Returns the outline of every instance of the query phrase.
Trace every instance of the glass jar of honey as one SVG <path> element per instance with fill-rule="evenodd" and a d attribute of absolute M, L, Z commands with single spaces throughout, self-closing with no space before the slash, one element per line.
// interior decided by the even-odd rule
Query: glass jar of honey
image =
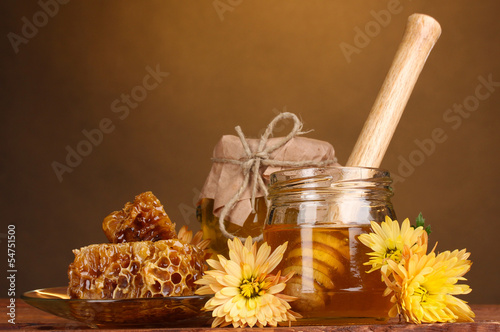
<path fill-rule="evenodd" d="M 264 231 L 264 240 L 274 249 L 288 240 L 288 247 L 280 264 L 276 269 L 285 274 L 294 271 L 294 275 L 288 282 L 284 293 L 299 298 L 291 304 L 292 308 L 304 316 L 297 324 L 318 325 L 385 322 L 388 318 L 388 312 L 391 306 L 390 297 L 383 297 L 385 287 L 379 271 L 367 273 L 370 267 L 363 264 L 369 260 L 367 253 L 371 250 L 358 240 L 359 235 L 370 231 L 370 221 L 382 222 L 386 216 L 396 219 L 391 200 L 392 192 L 390 185 L 392 181 L 388 172 L 380 169 L 360 167 L 329 167 L 325 168 L 306 168 L 280 171 L 272 174 L 268 198 L 272 201 Z"/>

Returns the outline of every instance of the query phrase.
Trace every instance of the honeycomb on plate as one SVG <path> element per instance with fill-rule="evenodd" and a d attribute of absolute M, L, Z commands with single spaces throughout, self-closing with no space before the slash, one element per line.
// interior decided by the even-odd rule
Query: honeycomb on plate
<path fill-rule="evenodd" d="M 177 238 L 175 226 L 171 221 L 160 202 L 152 192 L 148 191 L 140 194 L 135 197 L 134 202 L 127 202 L 122 210 L 113 212 L 104 219 L 102 226 L 104 232 L 110 242 L 117 243 L 139 241 L 156 241 Z"/>
<path fill-rule="evenodd" d="M 73 251 L 76 259 L 70 265 L 68 271 L 69 281 L 68 294 L 71 298 L 88 299 L 105 299 L 157 297 L 194 295 L 197 286 L 194 282 L 202 277 L 205 267 L 204 263 L 207 256 L 205 249 L 208 244 L 206 240 L 201 242 L 201 235 L 196 235 L 191 243 L 182 242 L 192 238 L 192 233 L 184 229 L 179 232 L 183 239 L 160 240 L 155 242 L 149 241 L 141 241 L 124 243 L 91 245 Z"/>
<path fill-rule="evenodd" d="M 194 235 L 184 226 L 177 235 L 175 228 L 159 200 L 150 192 L 145 192 L 136 196 L 134 202 L 125 204 L 122 210 L 113 212 L 104 219 L 102 226 L 110 244 L 94 244 L 73 251 L 76 257 L 68 269 L 69 283 L 68 294 L 71 298 L 88 299 L 110 299 L 179 296 L 193 295 L 197 287 L 194 282 L 202 277 L 205 267 L 205 260 L 211 255 L 206 249 L 210 240 L 203 240 L 201 231 Z"/>

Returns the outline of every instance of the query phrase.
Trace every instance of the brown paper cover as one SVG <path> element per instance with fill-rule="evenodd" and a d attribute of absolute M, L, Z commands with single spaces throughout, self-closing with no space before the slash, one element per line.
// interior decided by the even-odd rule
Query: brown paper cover
<path fill-rule="evenodd" d="M 242 185 L 245 177 L 240 165 L 228 163 L 214 162 L 201 192 L 200 198 L 209 198 L 214 200 L 214 215 L 218 217 L 225 204 L 229 202 Z M 269 159 L 284 161 L 313 161 L 318 162 L 330 160 L 335 160 L 335 152 L 333 146 L 327 142 L 303 137 L 294 137 L 282 146 L 271 153 Z M 240 138 L 232 135 L 224 135 L 216 145 L 213 152 L 213 159 L 223 159 L 244 160 L 248 157 L 245 152 Z M 228 214 L 225 219 L 241 227 L 252 211 L 251 200 L 252 182 L 246 188 L 233 208 Z M 286 167 L 266 166 L 260 167 L 260 173 L 265 183 L 269 184 L 269 177 L 271 173 L 284 169 Z M 251 151 L 255 152 L 261 139 L 246 139 Z M 268 139 L 266 146 L 276 144 L 282 137 Z M 257 197 L 262 197 L 266 194 L 257 186 Z M 338 164 L 332 162 L 332 166 Z"/>

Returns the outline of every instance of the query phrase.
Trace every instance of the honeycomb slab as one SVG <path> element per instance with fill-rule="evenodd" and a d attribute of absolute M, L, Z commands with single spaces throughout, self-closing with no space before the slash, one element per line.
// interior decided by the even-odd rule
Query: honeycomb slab
<path fill-rule="evenodd" d="M 197 286 L 193 283 L 202 277 L 206 253 L 202 248 L 188 243 L 184 243 L 177 239 L 150 241 L 109 244 L 101 244 L 91 245 L 74 250 L 75 258 L 68 270 L 69 282 L 68 293 L 71 298 L 88 299 L 147 298 L 151 297 L 182 296 L 193 295 Z"/>

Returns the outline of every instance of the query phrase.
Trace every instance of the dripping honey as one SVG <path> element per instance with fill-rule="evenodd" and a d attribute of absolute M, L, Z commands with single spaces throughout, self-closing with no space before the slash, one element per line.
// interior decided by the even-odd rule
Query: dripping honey
<path fill-rule="evenodd" d="M 282 275 L 292 271 L 296 274 L 288 282 L 284 293 L 299 298 L 291 304 L 292 308 L 302 314 L 304 318 L 300 320 L 300 324 L 327 324 L 333 320 L 336 323 L 367 323 L 375 321 L 385 321 L 391 306 L 390 296 L 383 297 L 385 286 L 381 279 L 381 275 L 379 271 L 367 273 L 370 267 L 363 264 L 369 260 L 367 254 L 370 250 L 358 240 L 359 235 L 369 231 L 369 226 L 337 227 L 331 227 L 278 224 L 267 226 L 264 232 L 264 240 L 274 249 L 288 240 L 288 247 L 281 262 L 274 272 L 281 270 Z"/>

